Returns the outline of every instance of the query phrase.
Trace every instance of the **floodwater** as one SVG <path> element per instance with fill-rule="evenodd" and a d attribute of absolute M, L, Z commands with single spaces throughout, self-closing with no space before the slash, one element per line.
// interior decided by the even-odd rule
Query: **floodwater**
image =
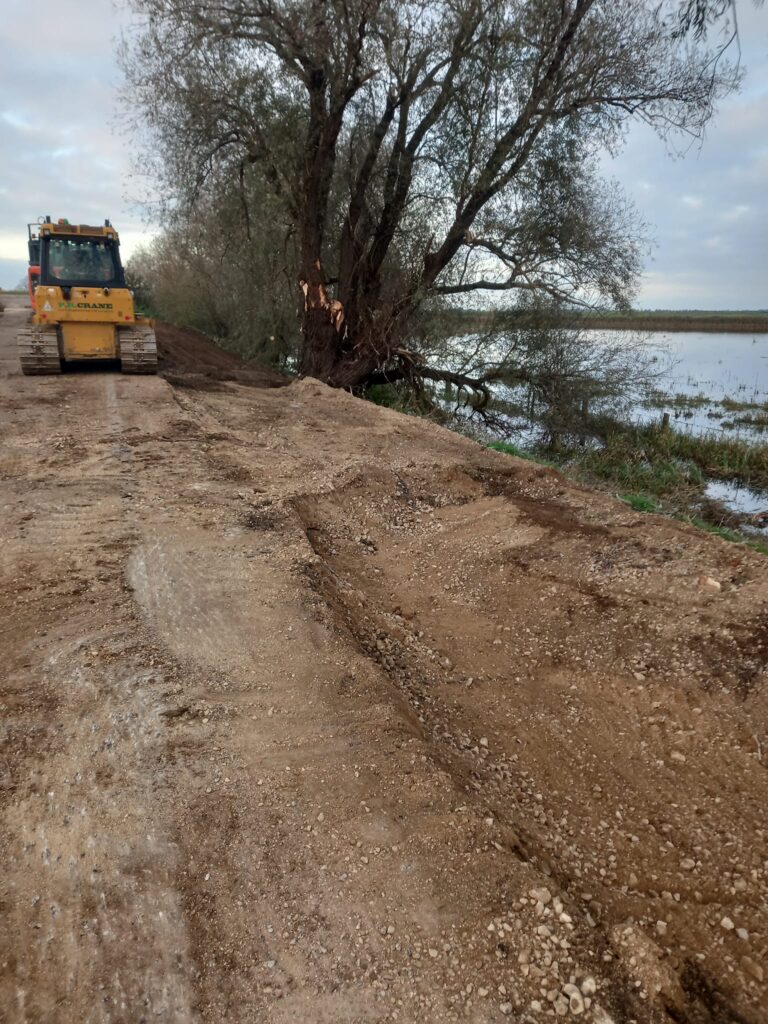
<path fill-rule="evenodd" d="M 768 334 L 690 332 L 650 333 L 644 336 L 649 344 L 665 352 L 664 360 L 670 367 L 657 383 L 657 390 L 673 398 L 682 395 L 697 402 L 687 406 L 670 401 L 664 404 L 643 405 L 635 410 L 635 418 L 643 422 L 660 418 L 666 411 L 675 429 L 700 436 L 707 434 L 743 440 L 755 445 L 768 442 Z M 754 531 L 763 532 L 768 526 L 768 493 L 754 490 L 739 483 L 710 480 L 704 494 L 740 515 L 752 517 Z M 762 414 L 762 421 L 749 422 Z M 757 407 L 738 409 L 739 405 Z"/>
<path fill-rule="evenodd" d="M 700 435 L 711 435 L 742 440 L 752 444 L 768 444 L 768 334 L 683 332 L 649 336 L 653 343 L 664 347 L 673 366 L 659 383 L 659 389 L 672 397 L 681 395 L 698 400 L 694 406 L 683 407 L 673 402 L 657 407 L 645 406 L 638 411 L 638 418 L 646 422 L 668 412 L 674 429 Z M 768 529 L 768 494 L 731 481 L 709 480 L 704 494 L 739 515 L 752 518 L 751 529 L 761 534 Z"/>
<path fill-rule="evenodd" d="M 755 529 L 765 529 L 768 525 L 768 494 L 753 490 L 743 485 L 729 481 L 710 480 L 705 489 L 706 497 L 721 503 L 740 515 L 753 517 Z"/>
<path fill-rule="evenodd" d="M 768 334 L 713 333 L 705 332 L 646 332 L 584 331 L 588 341 L 610 348 L 618 344 L 642 345 L 652 359 L 652 367 L 658 374 L 652 385 L 655 394 L 653 402 L 638 397 L 623 411 L 630 419 L 645 423 L 658 419 L 666 412 L 677 430 L 699 434 L 713 433 L 758 442 L 768 438 L 765 422 L 768 411 Z M 452 347 L 458 362 L 476 347 L 478 336 L 469 335 L 455 338 Z M 532 442 L 537 436 L 536 426 L 523 420 L 510 425 L 522 445 Z M 498 397 L 519 403 L 523 396 L 523 390 L 496 384 L 492 389 Z M 763 420 L 763 429 L 752 419 Z M 599 405 L 593 405 L 592 412 L 600 412 Z M 491 349 L 489 363 L 497 355 Z"/>
<path fill-rule="evenodd" d="M 654 384 L 655 398 L 653 402 L 637 401 L 625 410 L 629 418 L 639 423 L 659 422 L 666 412 L 674 429 L 695 434 L 738 439 L 754 444 L 768 444 L 768 334 L 690 332 L 644 332 L 630 336 L 642 341 L 656 357 L 659 375 Z M 755 516 L 768 510 L 768 493 L 754 491 L 744 486 L 711 480 L 705 494 L 742 515 Z M 535 423 L 522 417 L 507 419 L 513 440 L 523 448 L 534 447 L 541 432 Z M 591 331 L 589 339 L 610 344 L 630 335 L 624 332 Z M 500 398 L 519 399 L 521 392 L 502 386 L 493 389 Z M 457 347 L 465 351 L 471 338 L 460 338 Z M 678 396 L 684 396 L 688 401 L 673 401 Z M 761 519 L 755 526 L 767 526 Z"/>
<path fill-rule="evenodd" d="M 665 350 L 672 365 L 656 386 L 671 397 L 683 395 L 691 399 L 702 396 L 701 403 L 693 407 L 681 408 L 671 401 L 659 407 L 644 407 L 639 418 L 645 421 L 668 412 L 676 429 L 698 434 L 712 433 L 762 443 L 768 436 L 747 421 L 760 413 L 760 409 L 736 409 L 735 404 L 762 406 L 763 417 L 768 410 L 768 334 L 682 332 L 665 334 L 650 333 L 643 336 L 649 344 Z"/>

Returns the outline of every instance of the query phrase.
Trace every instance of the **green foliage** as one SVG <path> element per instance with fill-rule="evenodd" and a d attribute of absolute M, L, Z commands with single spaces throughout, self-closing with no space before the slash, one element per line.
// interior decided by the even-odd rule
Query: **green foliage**
<path fill-rule="evenodd" d="M 649 463 L 630 456 L 628 448 L 623 450 L 625 458 L 621 458 L 615 446 L 610 452 L 585 451 L 580 458 L 570 460 L 556 467 L 577 478 L 596 478 L 623 486 L 630 480 L 641 485 L 639 489 L 620 494 L 621 500 L 639 513 L 665 513 L 660 498 L 668 498 L 678 505 L 684 495 L 691 496 L 692 490 L 697 494 L 705 479 L 692 467 L 687 469 L 669 462 Z M 695 516 L 676 514 L 681 520 L 731 543 L 740 544 L 768 556 L 768 542 L 747 537 L 737 531 Z M 510 443 L 498 441 L 490 443 L 488 447 L 525 459 L 551 466 L 556 464 L 544 461 Z"/>
<path fill-rule="evenodd" d="M 768 543 L 758 539 L 748 539 L 742 534 L 721 525 L 709 522 L 698 517 L 686 517 L 684 521 L 702 530 L 719 537 L 727 542 L 741 544 L 754 550 L 764 555 L 768 555 Z"/>
<path fill-rule="evenodd" d="M 633 444 L 630 438 L 613 436 L 603 448 L 586 449 L 574 457 L 573 464 L 582 474 L 615 483 L 621 490 L 631 494 L 640 493 L 659 497 L 671 495 L 683 490 L 702 487 L 704 477 L 699 467 L 694 464 L 648 451 L 645 447 Z"/>
<path fill-rule="evenodd" d="M 364 398 L 380 406 L 393 409 L 404 414 L 424 417 L 444 423 L 446 418 L 441 409 L 434 401 L 434 396 L 429 389 L 415 391 L 408 380 L 392 383 L 369 385 L 362 393 Z"/>
<path fill-rule="evenodd" d="M 744 537 L 732 530 L 719 524 L 713 523 L 698 517 L 692 517 L 685 520 L 697 528 L 709 533 L 720 537 L 720 538 L 729 542 L 742 542 Z"/>
<path fill-rule="evenodd" d="M 645 494 L 623 494 L 621 499 L 637 512 L 650 513 L 658 512 L 660 507 L 657 501 Z"/>
<path fill-rule="evenodd" d="M 622 429 L 617 426 L 600 448 L 589 449 L 582 453 L 572 453 L 581 468 L 597 477 L 616 481 L 622 488 L 633 493 L 640 492 L 662 496 L 687 487 L 701 487 L 706 478 L 732 480 L 760 489 L 768 489 L 768 446 L 751 444 L 740 439 L 711 435 L 692 435 L 656 425 Z"/>
<path fill-rule="evenodd" d="M 760 489 L 768 489 L 768 446 L 754 444 L 735 438 L 724 438 L 714 435 L 693 435 L 649 425 L 638 432 L 638 445 L 646 448 L 653 457 L 676 459 L 690 462 L 708 477 L 738 481 Z"/>
<path fill-rule="evenodd" d="M 510 443 L 501 441 L 495 441 L 487 444 L 488 448 L 545 466 L 552 468 L 560 468 L 553 462 L 541 457 Z"/>
<path fill-rule="evenodd" d="M 257 357 L 284 367 L 295 351 L 298 338 L 294 285 L 280 272 L 282 257 L 279 244 L 262 229 L 257 245 L 243 219 L 239 197 L 224 193 L 213 199 L 201 200 L 194 211 L 190 208 L 178 208 L 166 232 L 132 257 L 126 268 L 126 276 L 137 297 L 138 304 L 159 318 L 201 331 L 246 358 Z M 242 186 L 250 189 L 255 210 L 264 204 L 255 172 L 251 172 Z"/>
<path fill-rule="evenodd" d="M 364 393 L 364 397 L 375 404 L 388 408 L 399 409 L 402 407 L 402 398 L 395 386 L 391 384 L 381 384 L 368 387 Z"/>
<path fill-rule="evenodd" d="M 526 451 L 511 443 L 500 441 L 489 442 L 487 447 L 500 452 L 513 455 L 517 457 L 529 460 L 534 461 L 534 457 L 531 453 Z"/>

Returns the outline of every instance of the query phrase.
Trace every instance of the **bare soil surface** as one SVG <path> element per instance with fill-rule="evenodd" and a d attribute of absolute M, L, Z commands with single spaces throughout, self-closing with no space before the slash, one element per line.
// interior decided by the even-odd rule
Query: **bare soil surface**
<path fill-rule="evenodd" d="M 204 335 L 194 330 L 184 329 L 165 323 L 158 323 L 155 328 L 157 341 L 159 372 L 174 384 L 190 387 L 206 387 L 206 380 L 232 380 L 260 387 L 278 387 L 287 385 L 290 379 L 269 368 L 252 362 L 244 362 L 236 355 L 220 348 Z"/>
<path fill-rule="evenodd" d="M 21 1023 L 369 1024 L 388 1021 L 534 1022 L 575 1017 L 598 1024 L 759 1024 L 768 1020 L 768 578 L 763 557 L 574 485 L 552 471 L 484 449 L 441 428 L 364 403 L 310 380 L 274 388 L 223 380 L 206 389 L 194 381 L 94 373 L 35 379 L 20 376 L 12 338 L 25 313 L 19 297 L 0 318 L 2 767 L 0 1020 Z"/>

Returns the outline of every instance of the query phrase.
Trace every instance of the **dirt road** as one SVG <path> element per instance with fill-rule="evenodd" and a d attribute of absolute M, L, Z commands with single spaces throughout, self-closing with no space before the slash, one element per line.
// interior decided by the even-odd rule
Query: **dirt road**
<path fill-rule="evenodd" d="M 269 391 L 237 382 L 73 374 L 55 378 L 21 378 L 12 344 L 21 306 L 0 316 L 2 772 L 0 1020 L 40 1024 L 482 1022 L 581 1018 L 599 1023 L 768 1022 L 768 581 L 762 557 L 576 487 L 556 474 L 308 381 Z"/>

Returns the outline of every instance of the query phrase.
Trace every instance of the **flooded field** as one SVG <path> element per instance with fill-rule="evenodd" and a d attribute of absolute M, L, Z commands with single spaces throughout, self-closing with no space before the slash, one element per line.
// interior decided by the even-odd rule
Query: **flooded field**
<path fill-rule="evenodd" d="M 667 414 L 674 429 L 699 436 L 716 435 L 737 439 L 756 445 L 768 444 L 768 335 L 722 334 L 687 332 L 687 333 L 648 335 L 648 343 L 666 351 L 670 367 L 659 382 L 659 387 L 652 400 L 639 406 L 634 417 L 640 422 L 648 422 Z M 731 481 L 709 480 L 705 490 L 706 497 L 751 520 L 748 528 L 761 532 L 768 530 L 768 493 Z"/>
<path fill-rule="evenodd" d="M 738 514 L 752 518 L 751 527 L 756 530 L 765 530 L 768 525 L 768 494 L 728 481 L 710 480 L 705 489 L 705 496 L 710 499 L 721 503 Z"/>
<path fill-rule="evenodd" d="M 647 343 L 669 354 L 659 357 L 670 363 L 670 369 L 660 378 L 654 399 L 637 410 L 638 419 L 645 422 L 666 412 L 676 429 L 699 434 L 715 431 L 761 443 L 768 438 L 765 433 L 768 428 L 768 335 L 722 334 L 688 332 L 672 334 L 648 334 Z"/>
<path fill-rule="evenodd" d="M 647 374 L 638 373 L 629 387 L 619 386 L 611 394 L 596 387 L 588 408 L 590 416 L 638 426 L 667 423 L 674 432 L 702 441 L 700 448 L 714 441 L 736 443 L 737 450 L 760 448 L 768 443 L 768 334 L 672 332 L 587 331 L 561 344 L 569 360 L 563 380 L 583 374 L 584 379 L 607 379 L 603 367 L 611 357 L 619 364 L 621 347 L 633 352 L 637 365 L 644 364 Z M 523 450 L 538 450 L 552 438 L 552 419 L 546 397 L 536 396 L 526 385 L 497 383 L 492 386 L 495 421 L 494 436 Z M 717 470 L 700 455 L 700 472 L 703 476 L 703 497 L 718 503 L 762 531 L 768 526 L 768 492 L 744 485 L 751 476 L 736 472 L 732 480 L 722 466 Z M 600 448 L 600 442 L 584 428 L 580 428 L 571 411 L 570 426 L 564 426 L 562 437 L 566 444 Z M 453 338 L 447 362 L 455 369 L 468 353 L 479 351 L 481 342 L 475 337 Z M 445 404 L 468 416 L 470 408 L 461 409 L 460 395 L 446 391 Z M 483 356 L 490 361 L 497 354 L 486 351 Z M 583 361 L 576 351 L 580 346 L 586 354 Z"/>

